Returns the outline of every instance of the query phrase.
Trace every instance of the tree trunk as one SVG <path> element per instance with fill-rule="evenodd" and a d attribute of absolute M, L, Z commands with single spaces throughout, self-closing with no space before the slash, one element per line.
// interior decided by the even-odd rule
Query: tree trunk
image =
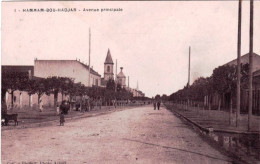
<path fill-rule="evenodd" d="M 58 100 L 58 91 L 56 89 L 54 92 L 54 106 L 55 110 L 58 104 L 57 102 Z"/>
<path fill-rule="evenodd" d="M 220 111 L 221 105 L 221 98 L 220 97 L 222 96 L 219 96 L 218 105 L 218 111 Z"/>
<path fill-rule="evenodd" d="M 13 109 L 14 105 L 14 91 L 11 91 L 11 106 Z"/>
<path fill-rule="evenodd" d="M 29 108 L 31 108 L 32 104 L 32 100 L 31 102 L 32 97 L 31 96 L 33 95 L 29 94 Z"/>
<path fill-rule="evenodd" d="M 22 106 L 22 92 L 20 92 L 19 95 L 19 107 L 21 110 Z"/>
<path fill-rule="evenodd" d="M 232 125 L 232 93 L 230 93 L 230 103 L 229 108 L 230 106 L 229 113 L 229 125 Z"/>
<path fill-rule="evenodd" d="M 6 95 L 7 89 L 2 89 L 1 92 L 1 100 L 5 102 L 6 104 L 6 97 L 5 99 Z"/>
<path fill-rule="evenodd" d="M 61 92 L 62 96 L 62 102 L 64 98 L 64 96 L 63 91 Z"/>
<path fill-rule="evenodd" d="M 211 95 L 209 95 L 209 110 L 211 110 Z"/>

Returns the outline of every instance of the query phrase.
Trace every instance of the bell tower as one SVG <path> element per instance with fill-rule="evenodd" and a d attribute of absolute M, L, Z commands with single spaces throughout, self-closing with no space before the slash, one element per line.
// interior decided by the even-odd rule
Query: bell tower
<path fill-rule="evenodd" d="M 108 81 L 110 79 L 114 79 L 113 66 L 114 65 L 111 55 L 109 48 L 108 50 L 105 62 L 104 63 L 104 80 Z"/>

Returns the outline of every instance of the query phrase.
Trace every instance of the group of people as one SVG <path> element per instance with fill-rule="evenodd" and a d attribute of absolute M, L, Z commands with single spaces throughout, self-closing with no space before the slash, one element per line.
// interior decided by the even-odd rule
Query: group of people
<path fill-rule="evenodd" d="M 156 102 L 156 101 L 153 102 L 154 108 L 155 111 L 157 107 L 158 111 L 160 108 L 161 102 L 159 101 Z"/>

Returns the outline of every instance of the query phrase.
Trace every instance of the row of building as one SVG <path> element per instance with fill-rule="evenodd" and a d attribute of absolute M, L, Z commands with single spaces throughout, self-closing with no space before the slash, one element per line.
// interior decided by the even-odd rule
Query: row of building
<path fill-rule="evenodd" d="M 68 77 L 74 79 L 74 82 L 83 84 L 87 87 L 96 86 L 102 87 L 106 87 L 107 81 L 112 78 L 116 83 L 120 83 L 122 87 L 131 92 L 134 97 L 143 97 L 146 95 L 138 89 L 138 83 L 136 88 L 129 88 L 129 77 L 128 80 L 128 86 L 126 86 L 126 77 L 123 72 L 123 67 L 121 67 L 121 71 L 114 77 L 114 64 L 109 48 L 107 54 L 104 64 L 104 76 L 102 77 L 98 72 L 93 69 L 93 67 L 89 68 L 90 67 L 79 60 L 40 60 L 36 58 L 33 66 L 20 66 L 6 65 L 2 65 L 2 72 L 20 72 L 27 73 L 29 77 L 37 77 L 44 78 L 56 76 L 59 77 Z M 29 96 L 26 92 L 16 91 L 14 93 L 14 98 L 13 102 L 15 106 L 23 107 L 28 105 L 29 100 L 31 105 L 37 105 L 37 95 L 33 95 Z M 44 105 L 53 106 L 53 96 L 52 94 L 48 96 L 43 94 L 42 100 Z M 11 96 L 7 91 L 6 95 L 6 99 L 7 105 L 11 105 Z M 61 96 L 59 93 L 58 97 L 58 101 L 61 101 Z M 88 74 L 90 69 L 90 75 Z"/>
<path fill-rule="evenodd" d="M 253 88 L 252 86 L 253 94 L 253 112 L 256 113 L 260 114 L 260 57 L 257 53 L 253 53 L 253 62 L 252 66 L 253 78 Z M 233 93 L 231 96 L 230 93 L 227 93 L 222 95 L 222 97 L 221 97 L 217 94 L 214 95 L 211 99 L 212 106 L 218 106 L 219 101 L 222 100 L 221 104 L 222 108 L 227 109 L 229 109 L 230 105 L 230 101 L 232 100 L 232 104 L 235 109 L 236 107 L 236 94 Z M 244 112 L 248 111 L 249 99 L 249 90 L 247 86 L 246 89 L 241 89 L 241 111 Z M 241 56 L 241 64 L 248 64 L 249 62 L 249 53 L 245 54 L 246 55 Z M 235 59 L 231 61 L 223 65 L 237 66 L 237 59 Z M 204 104 L 208 106 L 209 96 L 206 96 L 204 100 Z"/>

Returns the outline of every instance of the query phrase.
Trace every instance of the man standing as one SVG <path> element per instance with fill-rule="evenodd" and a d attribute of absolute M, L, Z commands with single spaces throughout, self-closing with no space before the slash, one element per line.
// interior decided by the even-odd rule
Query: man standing
<path fill-rule="evenodd" d="M 40 96 L 39 102 L 38 106 L 39 104 L 39 109 L 41 113 L 43 110 L 43 106 L 42 99 Z"/>
<path fill-rule="evenodd" d="M 158 101 L 157 104 L 157 108 L 159 111 L 160 107 L 160 101 Z"/>

